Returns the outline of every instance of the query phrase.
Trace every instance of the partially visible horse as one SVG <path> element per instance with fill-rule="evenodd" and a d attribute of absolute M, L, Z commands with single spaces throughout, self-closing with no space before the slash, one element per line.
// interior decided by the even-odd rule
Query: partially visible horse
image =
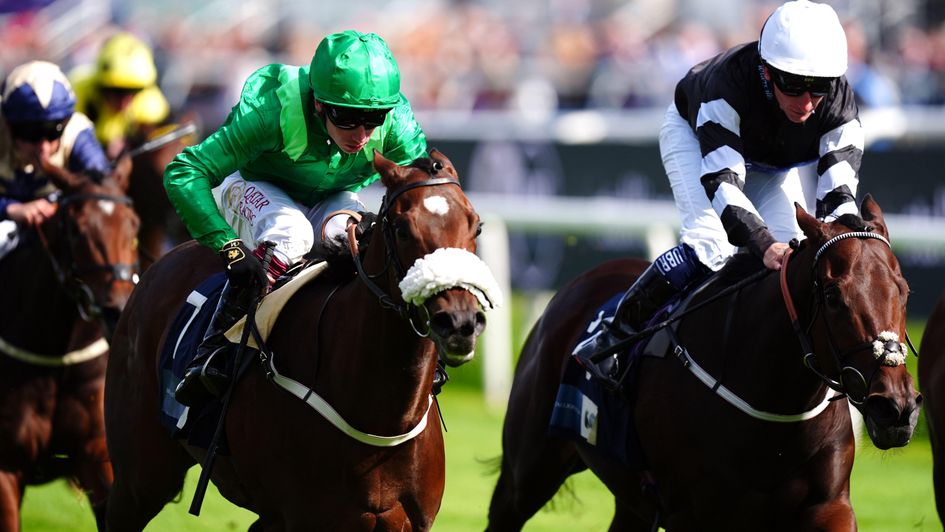
<path fill-rule="evenodd" d="M 52 180 L 61 191 L 56 213 L 35 231 L 22 231 L 19 245 L 0 261 L 4 303 L 0 308 L 0 531 L 18 531 L 20 506 L 26 486 L 67 476 L 86 492 L 99 524 L 103 524 L 106 497 L 112 477 L 105 441 L 102 404 L 108 345 L 102 334 L 113 330 L 120 312 L 131 293 L 137 274 L 137 253 L 134 245 L 139 222 L 126 195 L 128 159 L 100 183 L 80 175 L 54 173 Z"/>
<path fill-rule="evenodd" d="M 354 257 L 361 262 L 356 276 L 343 282 L 324 275 L 301 287 L 284 307 L 269 336 L 262 363 L 252 364 L 234 389 L 225 425 L 229 454 L 218 457 L 211 478 L 225 498 L 260 515 L 254 530 L 430 530 L 444 491 L 444 451 L 438 410 L 432 407 L 432 388 L 438 357 L 452 367 L 471 360 L 476 340 L 486 324 L 483 310 L 497 294 L 487 286 L 496 282 L 474 254 L 480 219 L 460 187 L 453 164 L 437 151 L 403 168 L 376 154 L 374 162 L 386 191 L 369 244 Z M 162 398 L 157 369 L 159 353 L 179 308 L 201 281 L 222 268 L 214 251 L 191 242 L 171 250 L 146 272 L 122 316 L 114 339 L 106 386 L 106 425 L 116 478 L 108 506 L 108 527 L 113 531 L 141 530 L 182 488 L 186 471 L 205 456 L 205 451 L 172 438 L 159 419 Z M 330 422 L 309 406 L 323 398 L 341 418 Z M 295 380 L 296 396 L 283 389 L 286 377 Z M 331 423 L 347 425 L 344 433 Z"/>
<path fill-rule="evenodd" d="M 143 151 L 134 155 L 128 194 L 132 199 L 141 222 L 139 233 L 139 247 L 142 270 L 146 269 L 158 258 L 175 245 L 191 239 L 167 197 L 163 184 L 164 171 L 167 164 L 191 142 L 193 135 L 175 138 L 171 141 Z M 153 131 L 151 137 L 135 139 L 137 143 L 142 144 L 160 139 L 163 135 L 173 135 L 179 124 L 172 124 Z"/>
<path fill-rule="evenodd" d="M 941 521 L 945 526 L 945 293 L 938 301 L 926 324 L 921 343 L 922 356 L 918 360 L 918 376 L 920 389 L 925 399 L 924 405 L 925 417 L 928 427 L 934 464 L 933 473 L 936 507 Z"/>
<path fill-rule="evenodd" d="M 587 441 L 549 436 L 549 420 L 569 353 L 601 305 L 630 284 L 646 263 L 629 260 L 609 262 L 583 274 L 556 295 L 529 335 L 519 360 L 504 425 L 501 472 L 489 509 L 489 531 L 517 530 L 552 497 L 568 475 L 590 468 L 614 494 L 617 505 L 610 530 L 647 531 L 658 524 L 669 531 L 700 530 L 752 531 L 853 530 L 857 527 L 849 498 L 849 483 L 855 448 L 847 400 L 827 401 L 832 388 L 846 395 L 864 415 L 871 440 L 881 450 L 908 444 L 917 419 L 919 399 L 905 366 L 906 301 L 909 289 L 888 243 L 888 232 L 879 206 L 868 196 L 861 205 L 863 219 L 849 215 L 834 223 L 821 223 L 798 207 L 797 220 L 806 237 L 791 257 L 782 275 L 757 273 L 760 281 L 748 287 L 723 293 L 724 288 L 763 268 L 755 258 L 737 255 L 687 306 L 693 310 L 674 327 L 676 337 L 655 354 L 634 360 L 636 385 L 624 390 L 644 465 L 633 468 Z"/>

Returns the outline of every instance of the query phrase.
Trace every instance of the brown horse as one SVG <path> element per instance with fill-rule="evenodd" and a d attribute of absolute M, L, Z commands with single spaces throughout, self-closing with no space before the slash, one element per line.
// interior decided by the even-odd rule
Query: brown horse
<path fill-rule="evenodd" d="M 234 389 L 225 427 L 230 454 L 217 459 L 211 478 L 227 499 L 260 515 L 255 530 L 427 530 L 431 527 L 444 491 L 444 448 L 437 408 L 430 408 L 433 379 L 438 357 L 452 367 L 470 360 L 485 319 L 481 306 L 489 306 L 491 274 L 473 253 L 480 220 L 460 188 L 453 165 L 437 151 L 405 168 L 376 155 L 374 164 L 387 191 L 368 245 L 356 258 L 361 261 L 358 276 L 341 283 L 323 276 L 301 287 L 284 307 L 268 339 L 264 364 L 251 366 Z M 114 531 L 140 530 L 181 491 L 186 471 L 205 455 L 204 451 L 172 438 L 159 422 L 160 397 L 155 363 L 175 314 L 198 282 L 220 269 L 220 261 L 213 251 L 190 242 L 173 249 L 147 271 L 123 314 L 114 339 L 106 386 L 106 425 L 116 478 L 108 506 L 108 527 Z M 340 418 L 330 422 L 309 407 L 319 397 L 332 406 Z M 281 388 L 286 376 L 297 381 L 293 393 Z M 269 363 L 277 363 L 279 375 L 272 375 Z M 471 273 L 481 267 L 478 280 Z M 334 427 L 347 424 L 345 432 Z"/>
<path fill-rule="evenodd" d="M 102 403 L 108 344 L 101 334 L 114 328 L 118 315 L 131 293 L 137 274 L 137 255 L 134 244 L 139 222 L 125 193 L 129 166 L 127 159 L 114 174 L 100 183 L 64 172 L 51 177 L 61 192 L 56 213 L 35 231 L 22 231 L 20 245 L 0 261 L 6 304 L 0 307 L 0 531 L 19 531 L 19 511 L 26 486 L 66 476 L 85 490 L 99 523 L 104 524 L 105 500 L 113 477 L 105 443 Z"/>
<path fill-rule="evenodd" d="M 926 324 L 921 343 L 922 355 L 919 359 L 918 368 L 919 385 L 924 398 L 925 417 L 928 427 L 934 464 L 933 477 L 937 510 L 941 521 L 945 524 L 945 405 L 945 344 L 945 294 L 942 294 Z"/>
<path fill-rule="evenodd" d="M 168 163 L 188 145 L 192 143 L 193 135 L 176 138 L 169 142 L 136 153 L 137 149 L 133 151 L 133 166 L 131 172 L 128 194 L 132 199 L 141 222 L 139 233 L 139 248 L 142 270 L 146 269 L 157 259 L 174 245 L 184 242 L 190 238 L 168 199 L 163 184 L 164 170 Z M 172 135 L 180 127 L 177 123 L 154 130 L 150 136 L 150 142 L 158 141 L 163 135 Z M 149 138 L 142 138 L 139 142 L 146 146 Z"/>
<path fill-rule="evenodd" d="M 907 444 L 916 425 L 918 396 L 902 361 L 906 349 L 896 338 L 905 338 L 907 285 L 888 243 L 888 234 L 879 206 L 868 196 L 862 204 L 863 219 L 851 215 L 833 223 L 821 223 L 798 207 L 797 220 L 806 236 L 781 276 L 761 273 L 749 290 L 721 291 L 726 284 L 745 277 L 746 266 L 760 272 L 761 264 L 749 256 L 737 256 L 686 307 L 693 310 L 675 326 L 676 341 L 653 355 L 637 359 L 636 385 L 624 391 L 645 465 L 633 468 L 586 442 L 548 436 L 548 423 L 566 360 L 582 331 L 604 302 L 631 283 L 628 273 L 639 273 L 645 263 L 627 260 L 607 263 L 580 276 L 557 294 L 531 332 L 519 360 L 504 426 L 501 472 L 489 509 L 489 530 L 517 530 L 552 497 L 568 475 L 590 468 L 615 495 L 616 509 L 610 530 L 652 530 L 657 524 L 671 531 L 706 530 L 855 530 L 856 524 L 849 498 L 849 480 L 855 451 L 847 400 L 827 401 L 830 388 L 846 393 L 864 415 L 871 439 L 881 450 Z"/>

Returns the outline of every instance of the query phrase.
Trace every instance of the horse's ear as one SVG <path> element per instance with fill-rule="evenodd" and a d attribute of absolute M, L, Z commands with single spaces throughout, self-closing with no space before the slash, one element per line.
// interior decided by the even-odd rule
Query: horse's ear
<path fill-rule="evenodd" d="M 431 149 L 429 154 L 431 159 L 442 164 L 443 168 L 450 174 L 458 177 L 454 166 L 450 160 L 443 153 L 438 150 L 434 148 L 435 149 Z"/>
<path fill-rule="evenodd" d="M 376 171 L 380 174 L 382 182 L 387 189 L 395 188 L 405 181 L 409 171 L 403 167 L 384 157 L 380 152 L 375 150 L 374 155 L 373 164 Z"/>
<path fill-rule="evenodd" d="M 824 237 L 823 224 L 813 216 L 806 212 L 802 206 L 795 201 L 796 217 L 799 226 L 808 239 L 818 239 L 822 240 Z"/>
<path fill-rule="evenodd" d="M 872 198 L 871 194 L 866 194 L 861 204 L 860 211 L 864 221 L 870 222 L 878 232 L 888 239 L 888 230 L 884 220 L 884 216 L 880 207 L 876 201 Z"/>
<path fill-rule="evenodd" d="M 117 160 L 110 176 L 118 185 L 122 191 L 127 191 L 130 183 L 130 175 L 133 167 L 132 158 L 129 154 L 126 153 Z"/>

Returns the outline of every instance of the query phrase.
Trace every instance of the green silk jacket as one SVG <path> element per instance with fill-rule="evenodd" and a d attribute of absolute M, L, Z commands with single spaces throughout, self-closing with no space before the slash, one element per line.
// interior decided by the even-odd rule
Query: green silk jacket
<path fill-rule="evenodd" d="M 344 153 L 330 138 L 323 120 L 316 113 L 307 67 L 274 64 L 259 69 L 247 79 L 240 98 L 221 127 L 198 145 L 186 148 L 166 168 L 164 182 L 168 196 L 191 235 L 201 243 L 215 250 L 238 236 L 219 212 L 210 190 L 237 170 L 248 181 L 272 182 L 299 203 L 311 207 L 331 194 L 342 191 L 356 192 L 380 178 L 372 164 L 374 150 L 398 164 L 406 164 L 426 155 L 426 138 L 407 102 L 392 109 L 383 125 L 376 128 L 366 146 L 356 154 Z"/>

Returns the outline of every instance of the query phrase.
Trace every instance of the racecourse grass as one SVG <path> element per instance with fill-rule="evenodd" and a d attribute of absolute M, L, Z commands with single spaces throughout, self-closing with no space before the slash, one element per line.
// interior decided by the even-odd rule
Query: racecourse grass
<path fill-rule="evenodd" d="M 502 414 L 486 409 L 479 385 L 480 368 L 474 364 L 451 371 L 451 381 L 439 397 L 448 431 L 445 436 L 447 475 L 445 495 L 434 528 L 435 532 L 470 532 L 484 529 L 492 490 L 497 479 L 496 460 L 500 453 Z M 924 420 L 920 420 L 915 439 L 906 448 L 880 452 L 864 437 L 857 451 L 852 480 L 852 499 L 861 532 L 942 531 L 935 511 L 931 475 L 932 459 Z M 525 527 L 526 532 L 583 531 L 603 531 L 607 529 L 613 510 L 613 498 L 594 476 L 586 472 L 571 478 L 570 492 L 560 491 L 553 504 L 539 512 Z M 95 527 L 87 502 L 82 496 L 60 480 L 47 486 L 28 488 L 23 508 L 23 532 L 94 531 Z M 190 470 L 181 502 L 168 505 L 146 530 L 165 532 L 246 530 L 253 520 L 253 515 L 228 503 L 211 485 L 199 519 L 187 513 L 199 469 Z M 917 343 L 921 337 L 921 325 L 910 327 L 910 334 Z M 914 373 L 916 358 L 910 357 L 908 363 Z"/>

